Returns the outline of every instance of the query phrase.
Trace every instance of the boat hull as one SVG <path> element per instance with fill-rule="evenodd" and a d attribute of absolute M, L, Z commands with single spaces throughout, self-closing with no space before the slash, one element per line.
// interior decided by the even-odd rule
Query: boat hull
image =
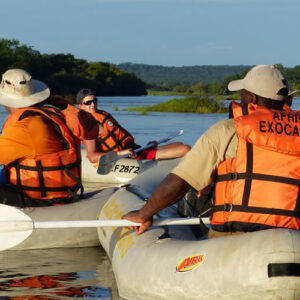
<path fill-rule="evenodd" d="M 98 233 L 100 242 L 111 260 L 120 296 L 126 299 L 252 299 L 300 299 L 300 279 L 299 275 L 300 257 L 300 231 L 285 229 L 273 229 L 210 239 L 204 237 L 200 240 L 195 237 L 189 226 L 171 226 L 167 227 L 154 227 L 138 237 L 135 232 L 122 228 L 99 228 Z M 101 211 L 99 218 L 104 220 L 118 218 L 129 211 L 141 208 L 145 204 L 139 197 L 126 190 L 121 190 L 112 195 Z M 148 193 L 158 185 L 172 167 L 165 166 L 149 170 L 129 183 Z M 176 209 L 171 208 L 162 212 L 163 216 L 178 217 Z M 272 272 L 278 266 L 288 267 L 286 271 Z"/>
<path fill-rule="evenodd" d="M 144 171 L 161 163 L 157 160 L 137 160 L 128 158 L 124 158 L 117 161 L 109 173 L 105 175 L 101 175 L 97 173 L 98 163 L 91 163 L 89 160 L 85 149 L 81 149 L 82 159 L 82 182 L 90 182 L 108 184 L 124 184 L 131 180 Z"/>
<path fill-rule="evenodd" d="M 99 190 L 94 192 L 86 193 L 84 199 L 74 203 L 59 206 L 43 207 L 31 207 L 20 209 L 34 221 L 38 221 L 85 220 L 97 220 L 97 215 L 108 199 L 116 190 L 116 188 L 106 188 L 108 189 Z M 30 236 L 18 245 L 9 249 L 10 250 L 23 250 L 36 249 L 59 248 L 87 247 L 98 246 L 100 245 L 96 228 L 60 228 L 46 229 L 34 229 Z"/>
<path fill-rule="evenodd" d="M 111 176 L 108 174 L 106 178 L 108 182 L 100 181 L 96 184 L 98 187 L 92 187 L 90 182 L 86 184 L 89 185 L 88 190 L 94 190 L 91 192 L 84 194 L 84 199 L 74 203 L 57 206 L 39 207 L 31 207 L 20 209 L 34 221 L 62 221 L 85 220 L 96 220 L 99 213 L 106 202 L 114 192 L 116 192 L 119 188 L 115 186 L 121 185 L 122 181 L 125 182 L 129 181 L 129 177 L 124 177 L 121 181 L 120 177 L 115 177 L 115 184 Z M 34 229 L 27 239 L 15 246 L 10 248 L 10 250 L 20 250 L 38 249 L 61 248 L 86 247 L 100 246 L 96 228 L 84 228 L 53 228 Z M 147 169 L 164 163 L 163 161 L 137 161 L 133 159 L 129 159 L 134 163 L 138 162 L 140 166 L 139 172 L 143 172 Z M 95 175 L 98 175 L 98 180 L 100 180 L 99 176 L 94 169 Z M 99 190 L 100 185 L 105 188 Z M 134 174 L 135 178 L 138 174 Z M 114 187 L 107 187 L 112 185 Z"/>

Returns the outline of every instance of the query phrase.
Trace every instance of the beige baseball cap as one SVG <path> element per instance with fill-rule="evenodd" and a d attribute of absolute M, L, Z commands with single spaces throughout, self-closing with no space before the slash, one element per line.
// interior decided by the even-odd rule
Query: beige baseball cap
<path fill-rule="evenodd" d="M 0 104 L 10 107 L 19 108 L 27 107 L 41 102 L 48 98 L 50 95 L 49 89 L 46 84 L 38 80 L 34 80 L 30 74 L 24 70 L 20 69 L 9 69 L 2 75 L 2 79 L 0 89 Z"/>
<path fill-rule="evenodd" d="M 259 96 L 273 100 L 284 101 L 288 95 L 291 95 L 299 91 L 292 91 L 292 90 L 284 74 L 277 68 L 273 65 L 257 65 L 250 70 L 246 75 L 244 79 L 231 81 L 228 85 L 228 89 L 231 91 L 236 91 L 244 89 L 249 91 Z"/>

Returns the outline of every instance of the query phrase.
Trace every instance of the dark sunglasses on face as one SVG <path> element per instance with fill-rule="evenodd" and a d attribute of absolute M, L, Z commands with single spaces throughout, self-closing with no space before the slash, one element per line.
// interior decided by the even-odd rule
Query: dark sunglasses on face
<path fill-rule="evenodd" d="M 96 106 L 97 102 L 97 99 L 91 99 L 93 100 L 89 100 L 82 103 L 83 104 L 88 106 L 92 104 L 93 102 Z"/>

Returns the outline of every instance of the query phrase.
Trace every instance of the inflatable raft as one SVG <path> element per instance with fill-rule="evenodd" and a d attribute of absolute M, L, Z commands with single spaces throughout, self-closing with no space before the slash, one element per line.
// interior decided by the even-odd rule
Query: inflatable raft
<path fill-rule="evenodd" d="M 96 226 L 90 224 L 97 220 L 97 216 L 106 202 L 119 187 L 107 187 L 102 189 L 92 189 L 93 191 L 84 194 L 84 199 L 74 203 L 57 206 L 39 207 L 30 207 L 21 209 L 12 207 L 0 203 L 0 222 L 3 221 L 3 226 L 0 226 L 1 239 L 4 241 L 0 246 L 0 250 L 19 250 L 38 249 L 61 248 L 83 247 L 100 246 Z M 163 161 L 145 161 L 144 167 L 149 163 L 149 168 L 155 165 L 163 164 Z M 127 189 L 126 184 L 122 188 Z M 56 227 L 58 222 L 62 224 Z M 104 186 L 108 184 L 101 183 Z"/>
<path fill-rule="evenodd" d="M 144 171 L 161 163 L 157 160 L 137 160 L 129 158 L 124 158 L 117 161 L 113 166 L 110 172 L 105 175 L 101 175 L 97 173 L 98 163 L 91 163 L 88 158 L 85 149 L 81 149 L 82 159 L 82 182 L 90 182 L 108 184 L 114 184 L 118 185 L 126 183 L 140 174 Z"/>
<path fill-rule="evenodd" d="M 21 209 L 19 209 L 34 221 L 52 221 L 91 220 L 96 220 L 98 213 L 111 195 L 115 192 L 117 188 L 109 188 L 84 194 L 84 199 L 74 203 L 59 206 L 41 207 L 32 207 Z M 100 246 L 96 228 L 52 228 L 46 229 L 35 229 L 24 241 L 9 249 L 10 250 L 46 249 L 49 248 L 64 248 Z M 8 240 L 11 234 L 8 231 Z M 9 215 L 5 217 L 9 219 Z M 21 231 L 20 234 L 24 234 Z"/>
<path fill-rule="evenodd" d="M 196 238 L 189 226 L 166 226 L 162 227 L 154 227 L 138 237 L 135 232 L 122 228 L 98 228 L 99 239 L 111 261 L 120 297 L 127 299 L 229 299 L 289 299 L 293 300 L 300 299 L 300 231 L 284 229 L 273 229 L 209 239 L 204 235 L 201 239 Z M 144 205 L 145 200 L 174 166 L 171 161 L 145 172 L 130 182 L 126 189 L 121 189 L 112 195 L 100 212 L 99 220 L 118 219 L 129 211 L 137 209 Z M 178 217 L 176 208 L 172 207 L 161 212 L 161 216 Z"/>

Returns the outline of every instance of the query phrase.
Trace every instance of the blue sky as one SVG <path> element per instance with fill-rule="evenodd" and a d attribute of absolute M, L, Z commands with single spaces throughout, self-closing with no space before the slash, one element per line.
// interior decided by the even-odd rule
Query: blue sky
<path fill-rule="evenodd" d="M 115 64 L 126 62 L 171 66 L 211 65 L 238 65 L 271 64 L 280 63 L 287 67 L 299 66 L 300 46 L 299 30 L 300 26 L 300 0 L 295 0 L 2 0 L 0 11 L 0 38 L 16 39 L 42 53 L 72 53 L 75 57 L 93 61 L 103 61 Z"/>

